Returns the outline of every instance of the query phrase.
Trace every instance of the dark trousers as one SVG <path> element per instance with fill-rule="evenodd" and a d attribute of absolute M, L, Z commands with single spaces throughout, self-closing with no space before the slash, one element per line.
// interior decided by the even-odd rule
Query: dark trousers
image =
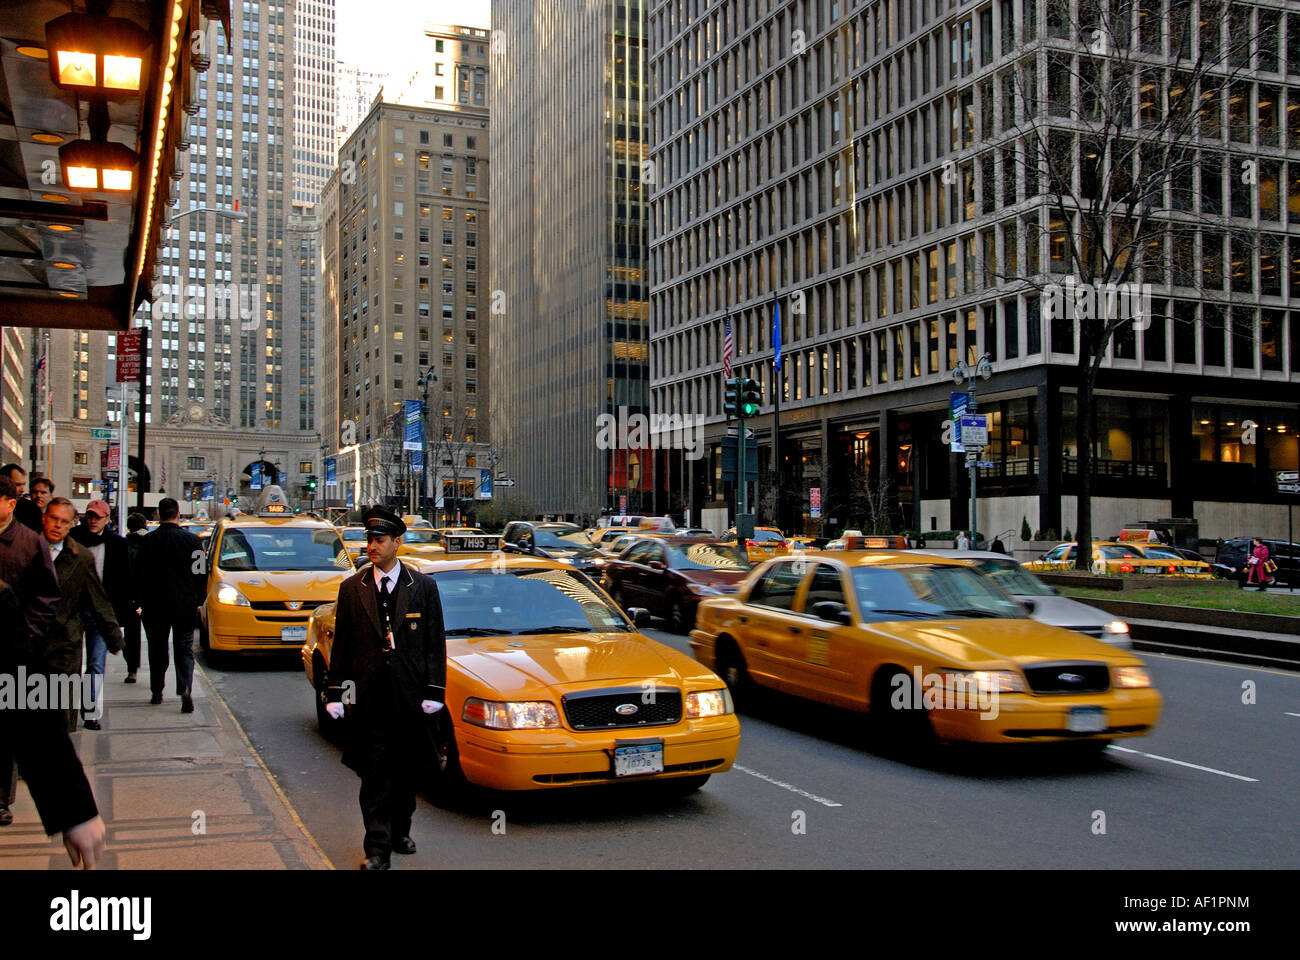
<path fill-rule="evenodd" d="M 360 732 L 366 747 L 366 765 L 361 777 L 359 799 L 365 830 L 363 846 L 366 857 L 390 858 L 394 839 L 410 836 L 412 818 L 416 805 L 416 768 L 409 762 L 410 752 L 401 739 L 401 735 L 390 724 L 382 723 Z"/>
<path fill-rule="evenodd" d="M 16 784 L 15 768 L 22 773 L 48 836 L 93 819 L 98 813 L 90 786 L 74 747 L 66 731 L 63 710 L 5 710 L 0 712 L 0 787 L 7 805 L 13 801 Z"/>
<path fill-rule="evenodd" d="M 175 658 L 177 695 L 190 695 L 192 687 L 194 664 L 193 642 L 196 630 L 194 626 L 177 624 L 168 619 L 157 619 L 146 616 L 142 619 L 148 647 L 151 692 L 160 696 L 163 691 L 169 662 L 168 640 L 170 635 Z"/>
<path fill-rule="evenodd" d="M 133 674 L 137 673 L 141 663 L 141 620 L 133 609 L 119 616 L 124 639 L 123 655 L 127 668 L 128 673 Z"/>

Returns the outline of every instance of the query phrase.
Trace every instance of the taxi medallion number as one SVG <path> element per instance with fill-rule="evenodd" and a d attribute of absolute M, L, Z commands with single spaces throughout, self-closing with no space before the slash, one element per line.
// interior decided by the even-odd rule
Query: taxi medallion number
<path fill-rule="evenodd" d="M 663 752 L 663 743 L 615 747 L 614 755 L 615 775 L 619 777 L 662 773 L 664 769 Z"/>
<path fill-rule="evenodd" d="M 1069 731 L 1077 733 L 1096 733 L 1106 731 L 1107 723 L 1104 709 L 1100 707 L 1077 707 L 1071 709 L 1067 715 L 1066 727 Z"/>
<path fill-rule="evenodd" d="M 301 625 L 299 626 L 284 626 L 281 630 L 281 641 L 284 643 L 302 644 L 306 642 L 307 636 L 307 626 Z"/>

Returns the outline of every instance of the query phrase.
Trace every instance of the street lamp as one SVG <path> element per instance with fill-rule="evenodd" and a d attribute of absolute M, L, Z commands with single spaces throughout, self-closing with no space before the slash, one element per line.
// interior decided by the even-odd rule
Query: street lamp
<path fill-rule="evenodd" d="M 966 381 L 968 398 L 967 411 L 973 415 L 976 411 L 976 395 L 975 380 L 976 376 L 988 381 L 993 374 L 990 355 L 986 352 L 972 365 L 960 360 L 952 372 L 953 382 L 960 387 Z M 978 549 L 978 521 L 976 484 L 979 456 L 986 447 L 973 445 L 966 450 L 966 465 L 970 472 L 970 501 L 971 549 Z M 956 425 L 960 430 L 960 422 Z"/>
<path fill-rule="evenodd" d="M 432 466 L 428 451 L 429 426 L 428 409 L 428 397 L 429 387 L 438 381 L 431 364 L 417 379 L 417 384 L 422 392 L 422 438 L 425 475 L 422 479 L 422 492 L 423 506 L 422 513 L 427 519 L 428 507 L 428 479 Z"/>

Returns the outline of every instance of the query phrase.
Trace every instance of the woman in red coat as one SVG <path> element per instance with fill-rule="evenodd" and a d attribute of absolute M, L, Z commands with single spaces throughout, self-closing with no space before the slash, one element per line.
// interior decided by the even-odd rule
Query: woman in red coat
<path fill-rule="evenodd" d="M 1266 569 L 1266 565 L 1270 558 L 1269 549 L 1256 537 L 1252 542 L 1252 553 L 1248 563 L 1247 585 L 1258 584 L 1259 591 L 1264 591 L 1267 584 L 1272 582 L 1272 577 Z"/>

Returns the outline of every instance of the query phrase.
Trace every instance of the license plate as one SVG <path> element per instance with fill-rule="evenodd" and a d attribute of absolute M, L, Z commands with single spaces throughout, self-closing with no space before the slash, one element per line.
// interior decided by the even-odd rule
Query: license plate
<path fill-rule="evenodd" d="M 1094 733 L 1106 731 L 1108 725 L 1104 709 L 1099 707 L 1077 707 L 1071 709 L 1067 715 L 1066 729 L 1071 732 L 1080 733 Z"/>
<path fill-rule="evenodd" d="M 664 769 L 662 744 L 646 744 L 622 747 L 616 747 L 614 755 L 615 773 L 617 777 L 662 773 Z"/>
<path fill-rule="evenodd" d="M 1158 568 L 1153 568 L 1150 567 L 1142 569 L 1144 574 L 1160 574 L 1161 570 Z"/>
<path fill-rule="evenodd" d="M 281 634 L 281 641 L 286 644 L 290 643 L 299 644 L 305 643 L 307 638 L 307 626 L 288 626 L 282 627 Z"/>

